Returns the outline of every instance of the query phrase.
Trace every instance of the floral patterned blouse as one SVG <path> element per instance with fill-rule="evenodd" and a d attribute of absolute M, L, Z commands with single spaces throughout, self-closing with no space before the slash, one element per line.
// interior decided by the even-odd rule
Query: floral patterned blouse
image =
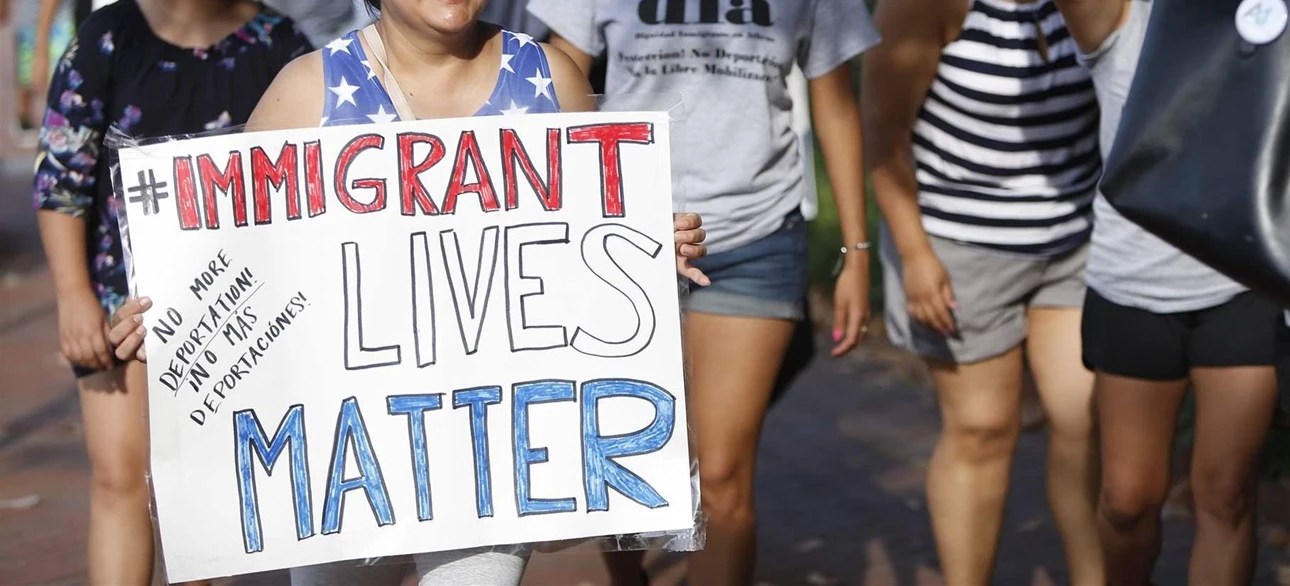
<path fill-rule="evenodd" d="M 165 42 L 153 33 L 135 0 L 121 0 L 98 11 L 85 22 L 57 66 L 52 79 L 36 165 L 33 204 L 38 209 L 56 211 L 85 219 L 88 267 L 95 292 L 108 314 L 116 310 L 129 291 L 103 138 L 113 124 L 128 135 L 139 138 L 202 132 L 244 124 L 274 77 L 289 61 L 313 48 L 288 18 L 267 8 L 224 39 L 205 49 L 184 49 Z"/>

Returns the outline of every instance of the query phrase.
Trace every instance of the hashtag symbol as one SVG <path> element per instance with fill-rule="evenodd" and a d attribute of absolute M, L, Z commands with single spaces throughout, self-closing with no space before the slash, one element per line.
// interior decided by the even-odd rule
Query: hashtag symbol
<path fill-rule="evenodd" d="M 147 170 L 145 180 L 145 171 L 138 171 L 138 185 L 127 188 L 128 192 L 138 194 L 128 197 L 129 203 L 142 203 L 143 212 L 145 216 L 159 213 L 159 200 L 168 198 L 169 194 L 164 189 L 169 183 L 157 181 L 153 170 Z"/>

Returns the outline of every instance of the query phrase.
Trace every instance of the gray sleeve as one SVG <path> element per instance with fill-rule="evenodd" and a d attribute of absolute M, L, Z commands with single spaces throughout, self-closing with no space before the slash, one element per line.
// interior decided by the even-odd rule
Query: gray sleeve
<path fill-rule="evenodd" d="M 880 41 L 880 36 L 873 24 L 868 10 L 863 0 L 815 0 L 810 3 L 812 14 L 808 16 L 809 25 L 802 31 L 798 54 L 798 62 L 807 79 L 814 79 L 826 74 L 860 54 Z"/>
<path fill-rule="evenodd" d="M 558 34 L 579 50 L 594 57 L 598 56 L 605 51 L 605 42 L 600 24 L 596 19 L 596 0 L 529 0 L 528 12 L 543 22 L 553 33 Z"/>

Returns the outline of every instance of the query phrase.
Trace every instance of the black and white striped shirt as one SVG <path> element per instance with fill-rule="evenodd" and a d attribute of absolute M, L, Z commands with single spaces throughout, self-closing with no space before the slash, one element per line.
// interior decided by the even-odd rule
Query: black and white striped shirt
<path fill-rule="evenodd" d="M 913 139 L 924 225 L 930 235 L 1003 251 L 1031 255 L 1053 255 L 1084 244 L 1092 229 L 1091 205 L 1101 170 L 1098 139 L 1098 106 L 1089 75 L 1077 60 L 1078 50 L 1052 0 L 1018 3 L 1003 0 L 974 0 L 959 37 L 944 49 L 938 71 L 914 128 Z"/>

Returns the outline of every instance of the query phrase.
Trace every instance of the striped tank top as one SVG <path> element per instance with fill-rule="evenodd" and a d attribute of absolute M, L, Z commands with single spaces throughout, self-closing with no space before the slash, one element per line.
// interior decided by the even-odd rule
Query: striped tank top
<path fill-rule="evenodd" d="M 322 50 L 325 87 L 323 115 L 320 126 L 393 122 L 399 120 L 393 100 L 371 68 L 369 59 L 359 40 L 359 31 L 354 31 L 326 45 Z M 501 59 L 498 63 L 498 76 L 492 94 L 474 115 L 481 116 L 560 112 L 547 58 L 542 47 L 528 35 L 502 30 L 503 44 Z"/>
<path fill-rule="evenodd" d="M 931 235 L 999 251 L 1030 256 L 1050 256 L 1074 249 L 1089 240 L 1092 224 L 1091 206 L 1101 171 L 1098 136 L 1099 112 L 1090 76 L 1077 60 L 1078 50 L 1052 0 L 1018 3 L 1001 0 L 973 0 L 959 37 L 944 49 L 938 71 L 915 125 L 912 139 L 924 229 Z"/>

